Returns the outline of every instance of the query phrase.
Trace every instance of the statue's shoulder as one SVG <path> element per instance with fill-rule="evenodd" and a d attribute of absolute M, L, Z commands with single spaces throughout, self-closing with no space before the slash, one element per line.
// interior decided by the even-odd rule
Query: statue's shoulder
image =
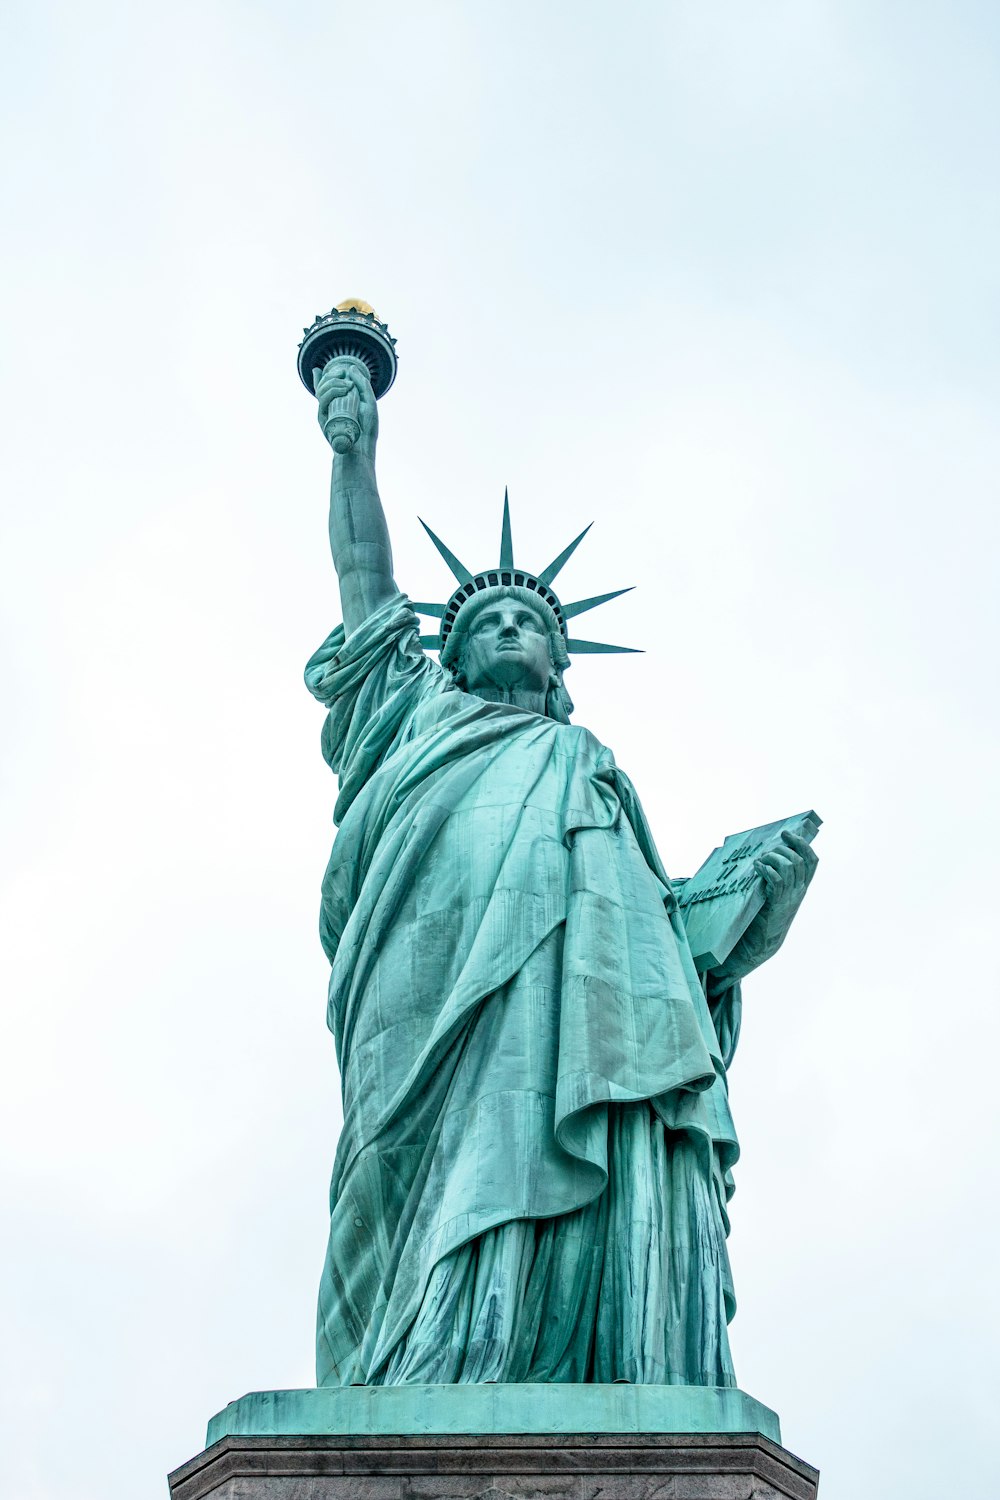
<path fill-rule="evenodd" d="M 583 725 L 573 724 L 558 726 L 576 734 L 579 738 L 579 743 L 588 753 L 610 766 L 615 766 L 614 755 L 610 748 L 591 730 Z"/>

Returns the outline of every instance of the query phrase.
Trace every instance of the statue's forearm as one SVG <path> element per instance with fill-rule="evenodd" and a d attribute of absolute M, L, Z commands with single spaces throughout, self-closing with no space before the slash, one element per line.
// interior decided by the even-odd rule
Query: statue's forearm
<path fill-rule="evenodd" d="M 365 453 L 356 449 L 335 458 L 332 477 L 329 531 L 332 554 L 339 580 L 345 630 L 349 634 L 356 629 L 377 609 L 397 592 L 393 577 L 391 547 L 384 512 L 378 492 L 373 460 Z"/>

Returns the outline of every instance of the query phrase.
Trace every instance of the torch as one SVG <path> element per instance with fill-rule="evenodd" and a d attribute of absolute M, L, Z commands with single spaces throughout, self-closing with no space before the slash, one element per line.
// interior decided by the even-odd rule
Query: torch
<path fill-rule="evenodd" d="M 391 387 L 397 371 L 396 342 L 369 304 L 359 299 L 346 299 L 324 316 L 317 316 L 311 327 L 304 329 L 304 336 L 298 350 L 297 369 L 303 384 L 314 395 L 323 368 L 334 358 L 353 360 L 363 368 L 371 383 L 376 400 Z M 334 399 L 330 405 L 324 434 L 336 453 L 342 454 L 352 449 L 361 433 L 358 418 L 359 397 L 354 387 L 345 395 Z"/>

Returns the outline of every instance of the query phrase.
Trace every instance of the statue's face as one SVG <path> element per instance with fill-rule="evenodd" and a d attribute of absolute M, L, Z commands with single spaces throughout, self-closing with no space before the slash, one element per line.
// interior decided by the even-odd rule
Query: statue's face
<path fill-rule="evenodd" d="M 483 605 L 467 627 L 461 651 L 461 666 L 468 691 L 475 692 L 482 687 L 517 688 L 532 692 L 546 692 L 553 674 L 547 624 L 538 609 L 515 597 L 502 599 Z"/>

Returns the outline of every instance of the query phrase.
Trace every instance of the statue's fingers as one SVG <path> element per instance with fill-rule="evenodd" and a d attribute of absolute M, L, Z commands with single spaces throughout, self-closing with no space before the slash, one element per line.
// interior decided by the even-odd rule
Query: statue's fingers
<path fill-rule="evenodd" d="M 801 896 L 808 884 L 814 867 L 808 863 L 804 855 L 789 847 L 774 851 L 785 869 L 785 893 L 790 895 L 795 894 Z"/>
<path fill-rule="evenodd" d="M 374 404 L 375 398 L 370 378 L 366 371 L 354 365 L 351 372 L 352 380 L 359 393 L 363 404 Z"/>
<path fill-rule="evenodd" d="M 353 366 L 354 362 L 335 356 L 329 359 L 323 367 L 322 373 L 323 377 L 346 378 Z"/>
<path fill-rule="evenodd" d="M 808 842 L 800 836 L 786 831 L 782 835 L 785 846 L 782 852 L 795 862 L 797 880 L 799 884 L 807 884 L 818 862 L 817 857 Z"/>
<path fill-rule="evenodd" d="M 804 851 L 796 851 L 796 857 L 799 862 L 803 877 L 806 883 L 812 878 L 818 865 L 818 857 L 812 849 L 807 847 Z"/>
<path fill-rule="evenodd" d="M 781 835 L 782 839 L 786 844 L 803 858 L 807 865 L 814 866 L 818 863 L 818 857 L 810 844 L 804 837 L 789 830 L 784 830 Z"/>
<path fill-rule="evenodd" d="M 342 397 L 348 394 L 352 388 L 350 381 L 331 378 L 323 382 L 316 394 L 321 404 L 330 400 Z"/>
<path fill-rule="evenodd" d="M 323 373 L 325 378 L 343 381 L 353 384 L 358 377 L 358 368 L 355 361 L 343 358 L 334 357 L 326 365 Z"/>
<path fill-rule="evenodd" d="M 775 897 L 783 897 L 788 895 L 795 885 L 795 878 L 794 869 L 791 861 L 783 857 L 779 851 L 770 851 L 761 858 L 766 862 L 767 867 L 772 871 L 774 878 L 772 893 Z"/>
<path fill-rule="evenodd" d="M 360 409 L 367 411 L 374 406 L 374 398 L 370 383 L 364 370 L 352 361 L 340 371 L 344 384 L 344 393 L 351 391 L 355 392 L 358 398 Z"/>
<path fill-rule="evenodd" d="M 325 379 L 321 384 L 317 393 L 317 398 L 321 412 L 325 413 L 333 402 L 352 393 L 353 387 L 350 381 L 333 376 Z"/>
<path fill-rule="evenodd" d="M 805 863 L 801 855 L 791 850 L 779 851 L 782 859 L 787 890 L 792 890 L 805 883 Z"/>
<path fill-rule="evenodd" d="M 780 874 L 784 873 L 791 859 L 795 857 L 787 850 L 773 849 L 761 856 L 761 861 Z"/>
<path fill-rule="evenodd" d="M 319 381 L 330 380 L 331 374 L 337 380 L 341 380 L 346 373 L 343 364 L 343 360 L 328 360 L 319 372 Z"/>

